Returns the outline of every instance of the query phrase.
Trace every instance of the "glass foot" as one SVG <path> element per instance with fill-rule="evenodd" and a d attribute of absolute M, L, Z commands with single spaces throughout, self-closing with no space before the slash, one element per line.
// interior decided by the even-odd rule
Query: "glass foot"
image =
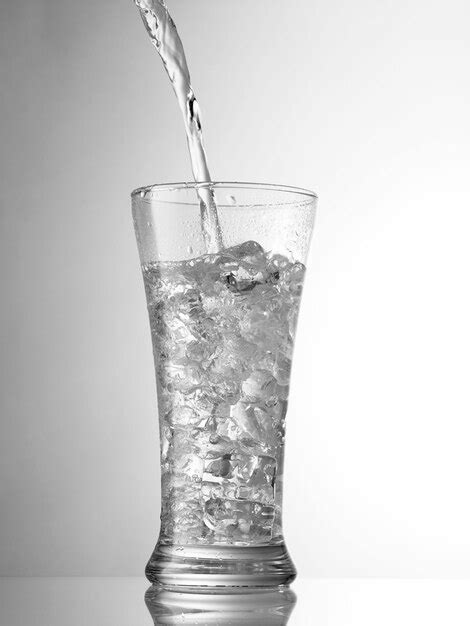
<path fill-rule="evenodd" d="M 296 570 L 284 544 L 263 546 L 179 545 L 157 545 L 146 567 L 146 575 L 149 581 L 160 584 L 169 590 L 179 590 L 183 587 L 185 591 L 216 593 L 220 591 L 224 593 L 246 593 L 246 588 L 257 589 L 275 588 L 288 585 L 295 579 Z"/>

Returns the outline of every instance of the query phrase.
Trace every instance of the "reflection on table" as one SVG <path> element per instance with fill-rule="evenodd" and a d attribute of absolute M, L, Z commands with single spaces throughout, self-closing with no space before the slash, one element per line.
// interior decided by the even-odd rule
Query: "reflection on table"
<path fill-rule="evenodd" d="M 146 591 L 145 601 L 156 626 L 164 625 L 183 624 L 187 626 L 201 626 L 210 625 L 225 626 L 241 624 L 245 626 L 285 626 L 296 603 L 296 597 L 293 591 L 288 588 L 262 591 L 255 591 L 232 594 L 217 593 L 213 594 L 187 593 L 165 590 L 161 586 L 153 585 Z"/>

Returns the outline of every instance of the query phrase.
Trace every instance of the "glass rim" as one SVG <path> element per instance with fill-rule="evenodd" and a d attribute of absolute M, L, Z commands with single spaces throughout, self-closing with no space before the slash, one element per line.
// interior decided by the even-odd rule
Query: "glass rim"
<path fill-rule="evenodd" d="M 316 193 L 305 188 L 279 184 L 232 181 L 213 181 L 201 182 L 191 181 L 189 182 L 159 183 L 138 187 L 131 192 L 131 198 L 134 199 L 140 197 L 144 198 L 147 194 L 162 191 L 176 191 L 188 189 L 199 189 L 209 187 L 215 189 L 222 189 L 226 188 L 235 189 L 260 190 L 289 193 L 313 200 L 319 200 Z"/>

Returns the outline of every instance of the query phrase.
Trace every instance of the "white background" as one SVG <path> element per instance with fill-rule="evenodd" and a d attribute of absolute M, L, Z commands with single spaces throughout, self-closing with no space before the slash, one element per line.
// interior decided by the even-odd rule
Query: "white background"
<path fill-rule="evenodd" d="M 207 149 L 214 179 L 276 182 L 313 188 L 321 198 L 299 328 L 288 421 L 285 520 L 287 542 L 301 576 L 470 577 L 469 440 L 470 436 L 469 159 L 469 6 L 466 1 L 382 0 L 248 1 L 169 0 L 187 50 L 195 87 L 202 109 Z M 130 0 L 32 0 L 2 4 L 0 10 L 1 93 L 1 174 L 2 372 L 0 454 L 0 575 L 140 575 L 158 534 L 159 501 L 156 409 L 151 348 L 128 194 L 137 185 L 190 178 L 182 125 L 166 76 Z"/>

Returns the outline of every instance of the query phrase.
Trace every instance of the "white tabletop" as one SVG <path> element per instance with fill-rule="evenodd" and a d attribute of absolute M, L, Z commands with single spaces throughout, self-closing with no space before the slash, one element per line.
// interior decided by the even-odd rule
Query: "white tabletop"
<path fill-rule="evenodd" d="M 464 580 L 427 581 L 423 580 L 351 579 L 299 579 L 293 586 L 297 599 L 287 626 L 438 626 L 468 626 L 470 622 L 470 581 Z M 244 624 L 233 617 L 224 617 L 222 613 L 210 615 L 204 611 L 198 614 L 175 612 L 169 617 L 152 617 L 144 601 L 144 595 L 149 586 L 145 578 L 0 578 L 0 626 L 112 626 L 150 626 L 154 624 Z M 267 609 L 259 612 L 253 624 L 286 624 L 275 607 L 271 612 Z"/>

